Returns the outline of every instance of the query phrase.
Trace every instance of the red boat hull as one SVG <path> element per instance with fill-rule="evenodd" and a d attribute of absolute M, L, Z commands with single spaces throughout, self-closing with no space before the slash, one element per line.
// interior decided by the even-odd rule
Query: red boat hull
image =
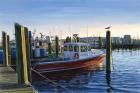
<path fill-rule="evenodd" d="M 103 66 L 103 62 L 105 57 L 105 55 L 104 54 L 91 58 L 81 60 L 65 61 L 54 62 L 50 63 L 52 62 L 47 63 L 47 62 L 39 64 L 38 64 L 34 67 L 34 71 L 35 70 L 38 72 L 43 74 L 44 73 L 57 72 L 62 71 L 77 70 L 94 70 L 99 67 L 102 67 Z"/>

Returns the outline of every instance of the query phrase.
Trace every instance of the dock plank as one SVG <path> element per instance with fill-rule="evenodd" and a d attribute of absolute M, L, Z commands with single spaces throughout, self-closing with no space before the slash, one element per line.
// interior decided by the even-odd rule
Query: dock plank
<path fill-rule="evenodd" d="M 18 85 L 17 75 L 14 70 L 10 67 L 0 67 L 0 93 L 36 93 L 36 91 L 30 86 L 22 87 Z"/>

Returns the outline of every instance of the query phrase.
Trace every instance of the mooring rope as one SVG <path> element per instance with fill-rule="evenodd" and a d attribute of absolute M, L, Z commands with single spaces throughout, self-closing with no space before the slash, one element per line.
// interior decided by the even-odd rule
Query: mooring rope
<path fill-rule="evenodd" d="M 39 75 L 53 84 L 57 86 L 59 86 L 64 89 L 72 93 L 77 93 L 73 91 L 59 84 L 55 82 L 54 82 L 48 78 L 41 74 L 37 71 L 31 68 L 31 70 L 35 72 L 35 73 Z"/>

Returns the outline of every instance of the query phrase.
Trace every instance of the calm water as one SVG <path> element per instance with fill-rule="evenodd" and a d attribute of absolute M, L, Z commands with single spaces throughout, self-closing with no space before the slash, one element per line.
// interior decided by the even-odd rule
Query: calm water
<path fill-rule="evenodd" d="M 74 71 L 72 74 L 68 73 L 66 75 L 56 76 L 57 79 L 61 77 L 66 77 L 60 80 L 52 80 L 55 82 L 60 85 L 61 85 L 61 87 L 50 83 L 47 82 L 49 81 L 43 81 L 35 82 L 34 84 L 35 90 L 36 88 L 39 92 L 40 93 L 140 93 L 140 51 L 136 51 L 130 52 L 129 51 L 121 52 L 114 51 L 113 54 L 113 64 L 112 68 L 111 77 L 110 78 L 106 78 L 105 68 L 101 68 L 100 70 L 89 72 L 80 72 L 75 74 Z"/>

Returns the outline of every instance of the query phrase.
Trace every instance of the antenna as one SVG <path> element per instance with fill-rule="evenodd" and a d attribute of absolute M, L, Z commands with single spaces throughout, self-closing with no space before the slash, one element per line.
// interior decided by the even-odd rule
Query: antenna
<path fill-rule="evenodd" d="M 88 24 L 87 26 L 87 43 L 88 41 Z"/>
<path fill-rule="evenodd" d="M 88 24 L 87 26 L 87 38 L 88 36 Z"/>
<path fill-rule="evenodd" d="M 139 38 L 138 32 L 137 31 L 137 41 Z"/>
<path fill-rule="evenodd" d="M 69 29 L 68 27 L 70 35 L 71 38 L 71 25 L 69 23 Z"/>
<path fill-rule="evenodd" d="M 60 39 L 62 39 L 62 30 L 60 30 Z"/>
<path fill-rule="evenodd" d="M 32 35 L 33 39 L 34 39 L 36 31 L 36 29 L 34 29 L 33 36 Z"/>
<path fill-rule="evenodd" d="M 69 30 L 70 36 L 72 39 L 71 34 L 71 25 L 69 24 L 68 28 Z M 70 42 L 72 42 L 71 40 Z"/>

